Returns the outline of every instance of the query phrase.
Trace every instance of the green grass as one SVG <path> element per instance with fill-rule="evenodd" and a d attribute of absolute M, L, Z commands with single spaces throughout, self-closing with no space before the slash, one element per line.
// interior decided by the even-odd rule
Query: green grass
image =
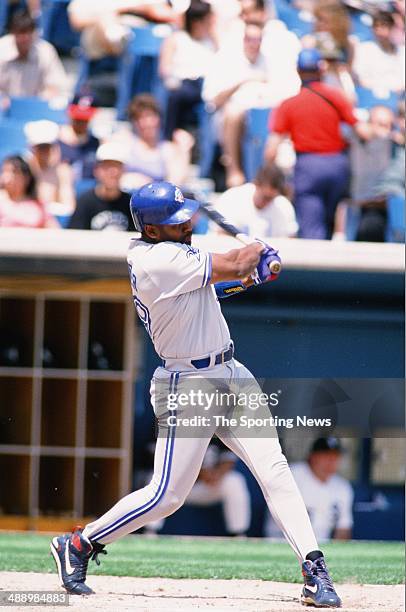
<path fill-rule="evenodd" d="M 255 540 L 242 541 L 222 539 L 181 539 L 174 537 L 163 537 L 151 539 L 140 536 L 130 536 L 108 547 L 109 556 L 101 556 L 102 564 L 99 568 L 91 562 L 90 573 L 121 576 L 183 578 L 257 579 L 287 582 L 301 582 L 301 577 L 295 557 L 287 544 Z M 382 542 L 338 542 L 322 545 L 335 583 L 400 584 L 404 581 L 404 549 L 402 543 Z M 50 537 L 36 534 L 6 533 L 0 535 L 0 570 L 54 572 L 54 564 L 49 554 Z"/>

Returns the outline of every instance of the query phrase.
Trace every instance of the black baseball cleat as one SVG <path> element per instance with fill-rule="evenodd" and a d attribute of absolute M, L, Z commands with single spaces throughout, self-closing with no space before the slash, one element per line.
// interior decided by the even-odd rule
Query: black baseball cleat
<path fill-rule="evenodd" d="M 321 608 L 341 608 L 341 601 L 335 590 L 323 556 L 321 556 L 313 561 L 307 560 L 302 564 L 302 572 L 305 582 L 301 596 L 301 604 Z"/>
<path fill-rule="evenodd" d="M 96 542 L 92 542 L 83 536 L 81 528 L 75 528 L 72 533 L 53 538 L 50 546 L 52 554 L 56 564 L 61 583 L 68 593 L 79 595 L 89 595 L 95 592 L 85 584 L 88 564 L 90 559 L 95 560 L 98 565 L 101 565 L 98 556 L 100 553 L 107 554 L 103 545 Z"/>

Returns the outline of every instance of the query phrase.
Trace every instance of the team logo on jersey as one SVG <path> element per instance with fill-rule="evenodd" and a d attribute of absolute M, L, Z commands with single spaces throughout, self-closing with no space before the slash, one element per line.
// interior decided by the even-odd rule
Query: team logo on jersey
<path fill-rule="evenodd" d="M 195 256 L 200 263 L 201 257 L 201 253 L 198 249 L 188 245 L 184 245 L 187 247 L 186 257 L 188 257 Z"/>
<path fill-rule="evenodd" d="M 184 204 L 184 197 L 181 191 L 178 187 L 176 187 L 175 192 L 174 198 L 176 202 Z"/>

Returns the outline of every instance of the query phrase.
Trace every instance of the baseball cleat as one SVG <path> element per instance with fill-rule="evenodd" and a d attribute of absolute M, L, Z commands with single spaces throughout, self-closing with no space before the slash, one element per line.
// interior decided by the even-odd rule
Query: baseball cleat
<path fill-rule="evenodd" d="M 56 564 L 59 577 L 62 585 L 68 593 L 79 595 L 89 595 L 95 592 L 85 584 L 88 564 L 90 559 L 95 560 L 98 565 L 101 565 L 98 556 L 100 553 L 107 554 L 103 545 L 96 542 L 92 542 L 83 536 L 81 528 L 75 528 L 72 533 L 53 538 L 50 546 L 52 555 Z"/>
<path fill-rule="evenodd" d="M 306 560 L 302 565 L 302 572 L 305 582 L 301 596 L 301 602 L 303 605 L 312 606 L 320 608 L 341 608 L 341 601 L 335 590 L 323 556 L 321 556 L 314 561 Z"/>

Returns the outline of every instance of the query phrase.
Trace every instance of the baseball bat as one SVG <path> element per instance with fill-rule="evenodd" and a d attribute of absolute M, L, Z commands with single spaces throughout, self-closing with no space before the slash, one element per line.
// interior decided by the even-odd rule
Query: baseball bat
<path fill-rule="evenodd" d="M 253 244 L 254 240 L 244 233 L 224 218 L 222 214 L 217 211 L 211 203 L 200 203 L 200 208 L 207 217 L 213 221 L 227 233 L 235 238 L 245 245 Z M 279 274 L 281 270 L 281 266 L 279 262 L 275 261 L 271 263 L 270 268 L 271 272 L 275 274 Z"/>

